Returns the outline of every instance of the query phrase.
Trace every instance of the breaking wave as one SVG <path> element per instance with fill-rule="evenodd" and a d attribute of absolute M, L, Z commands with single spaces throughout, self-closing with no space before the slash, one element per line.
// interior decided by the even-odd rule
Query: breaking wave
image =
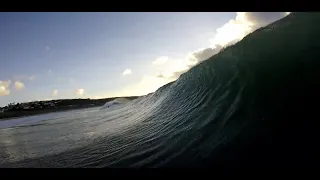
<path fill-rule="evenodd" d="M 119 103 L 123 105 L 109 110 L 91 109 L 85 110 L 80 113 L 69 112 L 67 116 L 52 118 L 42 119 L 47 122 L 36 126 L 29 126 L 17 128 L 8 128 L 0 130 L 0 166 L 5 167 L 184 167 L 221 166 L 225 167 L 246 165 L 253 166 L 264 165 L 270 163 L 274 166 L 286 165 L 291 166 L 308 165 L 307 161 L 315 161 L 313 155 L 319 151 L 316 145 L 318 132 L 313 115 L 318 117 L 316 107 L 306 101 L 311 98 L 315 102 L 319 102 L 320 48 L 320 13 L 292 13 L 286 17 L 270 25 L 273 29 L 262 28 L 248 35 L 244 39 L 192 68 L 177 80 L 162 87 L 153 93 L 134 100 L 116 100 L 106 104 L 102 108 Z"/>

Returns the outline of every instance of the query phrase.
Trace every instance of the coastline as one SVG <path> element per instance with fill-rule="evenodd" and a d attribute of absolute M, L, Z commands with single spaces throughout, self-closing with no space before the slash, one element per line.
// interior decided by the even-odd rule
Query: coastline
<path fill-rule="evenodd" d="M 0 121 L 9 120 L 11 120 L 17 118 L 30 116 L 50 113 L 67 111 L 80 109 L 89 108 L 99 107 L 104 105 L 106 103 L 115 99 L 119 98 L 121 97 L 112 97 L 114 98 L 96 99 L 75 99 L 55 100 L 51 100 L 54 101 L 59 101 L 62 106 L 51 108 L 47 108 L 39 109 L 41 108 L 35 109 L 26 110 L 10 111 L 0 113 Z M 127 98 L 131 100 L 138 98 L 138 96 L 133 96 L 131 97 L 124 97 L 122 98 Z"/>
<path fill-rule="evenodd" d="M 18 118 L 26 117 L 30 116 L 46 114 L 60 112 L 70 111 L 80 109 L 92 108 L 97 107 L 103 106 L 101 105 L 97 105 L 95 106 L 90 106 L 82 107 L 84 106 L 78 107 L 67 107 L 52 109 L 47 109 L 39 110 L 27 111 L 9 112 L 1 113 L 0 116 L 0 121 L 11 120 Z"/>

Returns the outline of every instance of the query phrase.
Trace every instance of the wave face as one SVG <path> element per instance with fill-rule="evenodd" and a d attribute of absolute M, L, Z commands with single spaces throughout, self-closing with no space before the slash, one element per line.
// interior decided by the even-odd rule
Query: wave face
<path fill-rule="evenodd" d="M 269 165 L 276 166 L 305 166 L 318 160 L 315 155 L 319 150 L 317 143 L 318 127 L 316 123 L 318 115 L 316 107 L 307 100 L 319 102 L 320 46 L 320 13 L 292 13 L 286 17 L 252 33 L 239 42 L 197 65 L 184 74 L 179 79 L 160 88 L 155 92 L 131 101 L 112 110 L 89 109 L 80 113 L 69 112 L 68 116 L 43 119 L 40 124 L 2 129 L 0 133 L 0 166 L 5 167 L 192 167 L 215 166 L 220 167 Z"/>

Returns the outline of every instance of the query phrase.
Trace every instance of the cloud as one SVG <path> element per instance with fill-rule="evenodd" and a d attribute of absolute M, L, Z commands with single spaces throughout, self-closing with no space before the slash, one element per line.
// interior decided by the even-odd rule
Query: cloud
<path fill-rule="evenodd" d="M 52 96 L 57 96 L 58 92 L 59 91 L 55 89 L 54 91 L 53 89 Z"/>
<path fill-rule="evenodd" d="M 132 74 L 132 71 L 129 69 L 125 69 L 123 73 L 121 74 L 124 76 L 126 76 Z"/>
<path fill-rule="evenodd" d="M 208 59 L 219 52 L 223 47 L 224 46 L 218 45 L 217 44 L 215 48 L 209 48 L 211 47 L 204 49 L 200 49 L 200 50 L 189 53 L 188 58 L 188 60 L 191 62 L 195 62 L 190 64 L 194 64 Z"/>
<path fill-rule="evenodd" d="M 158 74 L 157 76 L 156 74 L 156 77 L 160 78 L 164 78 L 166 77 L 162 74 Z"/>
<path fill-rule="evenodd" d="M 222 48 L 222 46 L 217 44 L 216 48 L 208 48 L 200 49 L 196 51 L 188 53 L 188 55 L 183 59 L 170 61 L 167 66 L 162 69 L 162 70 L 163 71 L 154 77 L 166 79 L 170 81 L 172 81 L 178 79 L 180 75 L 186 72 L 192 67 L 200 62 L 201 62 L 208 59 L 219 52 Z"/>
<path fill-rule="evenodd" d="M 161 65 L 165 64 L 168 60 L 168 57 L 166 56 L 163 56 L 159 57 L 154 61 L 151 63 L 154 65 Z"/>
<path fill-rule="evenodd" d="M 236 18 L 234 19 L 229 20 L 229 22 L 225 24 L 221 27 L 216 30 L 216 34 L 214 38 L 212 40 L 211 38 L 211 43 L 212 47 L 216 47 L 216 45 L 226 46 L 232 42 L 234 43 L 240 40 L 248 34 L 253 31 L 263 26 L 265 26 L 288 15 L 288 13 L 284 12 L 237 12 Z"/>
<path fill-rule="evenodd" d="M 25 88 L 24 83 L 23 83 L 19 81 L 15 81 L 14 85 L 16 90 L 23 90 Z"/>
<path fill-rule="evenodd" d="M 48 73 L 51 74 L 52 72 L 51 68 L 50 70 L 49 68 Z"/>
<path fill-rule="evenodd" d="M 45 46 L 45 48 L 48 52 L 50 49 L 50 47 L 49 46 Z"/>
<path fill-rule="evenodd" d="M 184 70 L 176 71 L 172 73 L 172 74 L 169 78 L 173 80 L 175 80 L 179 78 L 181 74 L 182 74 L 188 71 L 190 69 L 186 69 Z M 168 80 L 168 77 L 167 78 Z"/>
<path fill-rule="evenodd" d="M 10 90 L 9 87 L 11 83 L 11 81 L 9 80 L 7 81 L 0 81 L 0 96 L 5 96 L 10 94 Z"/>
<path fill-rule="evenodd" d="M 237 14 L 235 18 L 230 20 L 225 24 L 221 27 L 216 29 L 216 32 L 214 37 L 210 40 L 211 42 L 211 46 L 214 48 L 219 45 L 220 46 L 225 46 L 230 42 L 241 39 L 251 31 L 251 27 L 253 26 L 253 23 L 249 21 L 246 17 L 246 13 L 244 12 L 237 12 Z"/>
<path fill-rule="evenodd" d="M 184 57 L 177 58 L 173 57 L 162 56 L 157 58 L 156 60 L 152 62 L 152 67 L 156 73 L 155 75 L 144 75 L 138 83 L 129 85 L 123 89 L 115 92 L 106 94 L 106 97 L 122 96 L 131 95 L 142 95 L 147 94 L 154 91 L 160 87 L 179 78 L 180 75 L 186 72 L 191 68 L 197 64 L 208 59 L 221 51 L 224 47 L 232 45 L 239 41 L 243 38 L 248 34 L 260 27 L 268 24 L 279 19 L 284 17 L 287 13 L 271 12 L 237 12 L 235 18 L 231 19 L 223 25 L 215 30 L 215 34 L 209 41 L 208 46 L 204 48 L 191 52 L 187 53 Z M 123 71 L 123 75 L 132 73 L 129 69 L 128 71 Z"/>
<path fill-rule="evenodd" d="M 209 40 L 210 44 L 209 48 L 203 48 L 193 52 L 191 52 L 187 55 L 186 59 L 180 69 L 176 68 L 175 70 L 173 69 L 166 73 L 168 75 L 162 74 L 156 75 L 156 77 L 161 78 L 170 79 L 170 80 L 179 78 L 180 75 L 188 71 L 192 67 L 200 62 L 208 59 L 214 55 L 220 52 L 222 48 L 234 44 L 239 41 L 248 34 L 260 27 L 265 26 L 275 21 L 284 17 L 290 13 L 283 12 L 238 12 L 235 18 L 230 20 L 225 24 L 216 30 L 215 36 Z"/>
<path fill-rule="evenodd" d="M 288 15 L 288 13 L 284 12 L 246 12 L 245 14 L 245 18 L 250 22 L 253 24 L 252 30 L 254 30 L 263 26 L 265 26 Z"/>
<path fill-rule="evenodd" d="M 77 89 L 76 91 L 76 95 L 81 96 L 84 94 L 84 89 L 80 88 L 82 89 Z"/>

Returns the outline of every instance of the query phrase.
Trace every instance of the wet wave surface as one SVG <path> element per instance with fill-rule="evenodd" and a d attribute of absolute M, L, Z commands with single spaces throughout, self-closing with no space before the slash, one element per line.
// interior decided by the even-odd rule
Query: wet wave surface
<path fill-rule="evenodd" d="M 160 88 L 155 92 L 131 101 L 109 108 L 92 108 L 84 110 L 33 116 L 0 122 L 0 167 L 164 167 L 241 166 L 247 163 L 253 166 L 271 163 L 275 166 L 305 164 L 300 161 L 315 160 L 312 154 L 320 149 L 315 146 L 317 139 L 317 128 L 311 116 L 316 114 L 316 106 L 306 103 L 306 99 L 313 98 L 315 102 L 319 102 L 320 81 L 314 80 L 320 77 L 320 62 L 320 42 L 315 40 L 320 38 L 319 13 L 292 13 L 285 18 L 270 25 L 273 31 L 267 31 L 263 28 L 252 33 L 236 44 L 225 49 L 218 54 L 192 68 L 177 80 Z"/>

